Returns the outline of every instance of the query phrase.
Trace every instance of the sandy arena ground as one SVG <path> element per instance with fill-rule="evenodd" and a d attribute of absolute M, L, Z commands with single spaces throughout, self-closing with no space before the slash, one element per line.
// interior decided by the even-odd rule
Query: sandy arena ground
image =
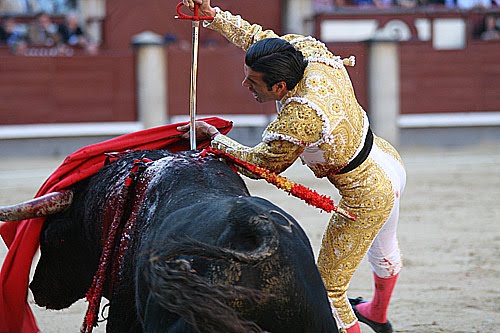
<path fill-rule="evenodd" d="M 399 238 L 405 265 L 395 291 L 389 315 L 396 332 L 405 333 L 493 333 L 500 332 L 500 146 L 466 147 L 462 148 L 409 148 L 400 149 L 407 168 L 408 180 L 402 203 L 399 230 Z M 0 205 L 11 204 L 18 201 L 30 199 L 47 176 L 61 163 L 62 158 L 31 159 L 4 159 L 0 163 Z M 253 195 L 267 198 L 291 213 L 302 225 L 309 236 L 316 255 L 330 214 L 322 213 L 295 198 L 290 197 L 263 181 L 246 180 Z M 65 311 L 49 311 L 39 308 L 30 300 L 42 332 L 50 333 L 65 332 L 78 332 L 86 309 L 86 303 L 82 300 Z M 315 189 L 320 193 L 331 195 L 338 203 L 338 195 L 332 186 L 325 181 L 315 179 L 307 168 L 295 165 L 285 173 L 290 179 Z M 372 281 L 368 263 L 364 261 L 355 275 L 351 284 L 349 296 L 371 298 Z M 5 255 L 5 246 L 0 241 L 0 263 Z M 106 324 L 102 324 L 93 332 L 104 332 Z M 362 333 L 372 332 L 362 323 Z"/>

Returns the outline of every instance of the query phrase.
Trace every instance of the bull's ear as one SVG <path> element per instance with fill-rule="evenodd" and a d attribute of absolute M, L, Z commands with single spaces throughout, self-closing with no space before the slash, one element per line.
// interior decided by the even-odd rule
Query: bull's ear
<path fill-rule="evenodd" d="M 47 217 L 42 229 L 40 236 L 40 247 L 43 248 L 48 246 L 55 249 L 59 248 L 63 248 L 69 244 L 67 243 L 72 243 L 76 241 L 77 235 L 81 234 L 77 228 L 77 224 L 68 211 Z"/>
<path fill-rule="evenodd" d="M 279 244 L 278 233 L 267 212 L 263 210 L 259 199 L 252 197 L 240 197 L 233 201 L 228 217 L 230 231 L 226 230 L 224 234 L 228 238 L 224 241 L 233 246 L 238 253 L 239 258 L 248 262 L 253 262 L 264 259 L 275 254 Z"/>
<path fill-rule="evenodd" d="M 47 216 L 53 214 L 63 211 L 71 205 L 73 198 L 73 192 L 67 189 L 66 191 L 54 192 L 38 197 L 34 199 L 13 205 L 0 207 L 0 221 L 8 222 L 13 221 L 17 221 L 34 218 Z"/>

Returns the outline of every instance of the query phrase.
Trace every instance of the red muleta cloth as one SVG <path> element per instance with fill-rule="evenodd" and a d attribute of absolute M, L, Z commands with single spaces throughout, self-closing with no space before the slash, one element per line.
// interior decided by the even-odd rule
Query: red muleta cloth
<path fill-rule="evenodd" d="M 9 249 L 1 268 L 0 279 L 0 333 L 39 333 L 35 319 L 27 302 L 29 275 L 33 258 L 39 246 L 39 237 L 45 217 L 13 222 L 0 223 L 0 234 Z M 181 139 L 181 133 L 175 128 L 188 122 L 184 122 L 152 128 L 124 135 L 99 143 L 87 146 L 69 155 L 44 183 L 37 193 L 35 197 L 67 188 L 76 183 L 97 173 L 104 165 L 107 157 L 104 153 L 113 152 L 120 152 L 128 150 L 140 150 L 165 149 L 174 152 L 189 150 L 189 140 Z M 223 134 L 228 133 L 232 127 L 232 122 L 215 117 L 197 119 L 215 126 Z M 206 148 L 209 144 L 209 140 L 197 142 L 197 149 Z"/>

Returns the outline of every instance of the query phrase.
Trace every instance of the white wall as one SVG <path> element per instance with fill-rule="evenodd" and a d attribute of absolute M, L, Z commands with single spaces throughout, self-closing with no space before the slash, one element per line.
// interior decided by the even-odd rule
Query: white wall
<path fill-rule="evenodd" d="M 295 33 L 304 35 L 308 35 L 312 33 L 312 18 L 313 14 L 312 5 L 312 0 L 285 0 L 285 10 L 283 14 L 284 33 Z"/>

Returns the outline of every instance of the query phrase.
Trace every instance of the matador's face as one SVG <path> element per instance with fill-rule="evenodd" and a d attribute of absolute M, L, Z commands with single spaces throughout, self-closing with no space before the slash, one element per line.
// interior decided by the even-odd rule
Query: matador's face
<path fill-rule="evenodd" d="M 264 73 L 255 71 L 246 65 L 244 65 L 244 71 L 245 77 L 242 82 L 242 86 L 249 89 L 249 90 L 253 95 L 256 101 L 260 103 L 271 101 L 275 101 L 280 99 L 279 95 L 275 89 L 275 85 L 269 89 L 267 85 L 263 79 Z"/>

